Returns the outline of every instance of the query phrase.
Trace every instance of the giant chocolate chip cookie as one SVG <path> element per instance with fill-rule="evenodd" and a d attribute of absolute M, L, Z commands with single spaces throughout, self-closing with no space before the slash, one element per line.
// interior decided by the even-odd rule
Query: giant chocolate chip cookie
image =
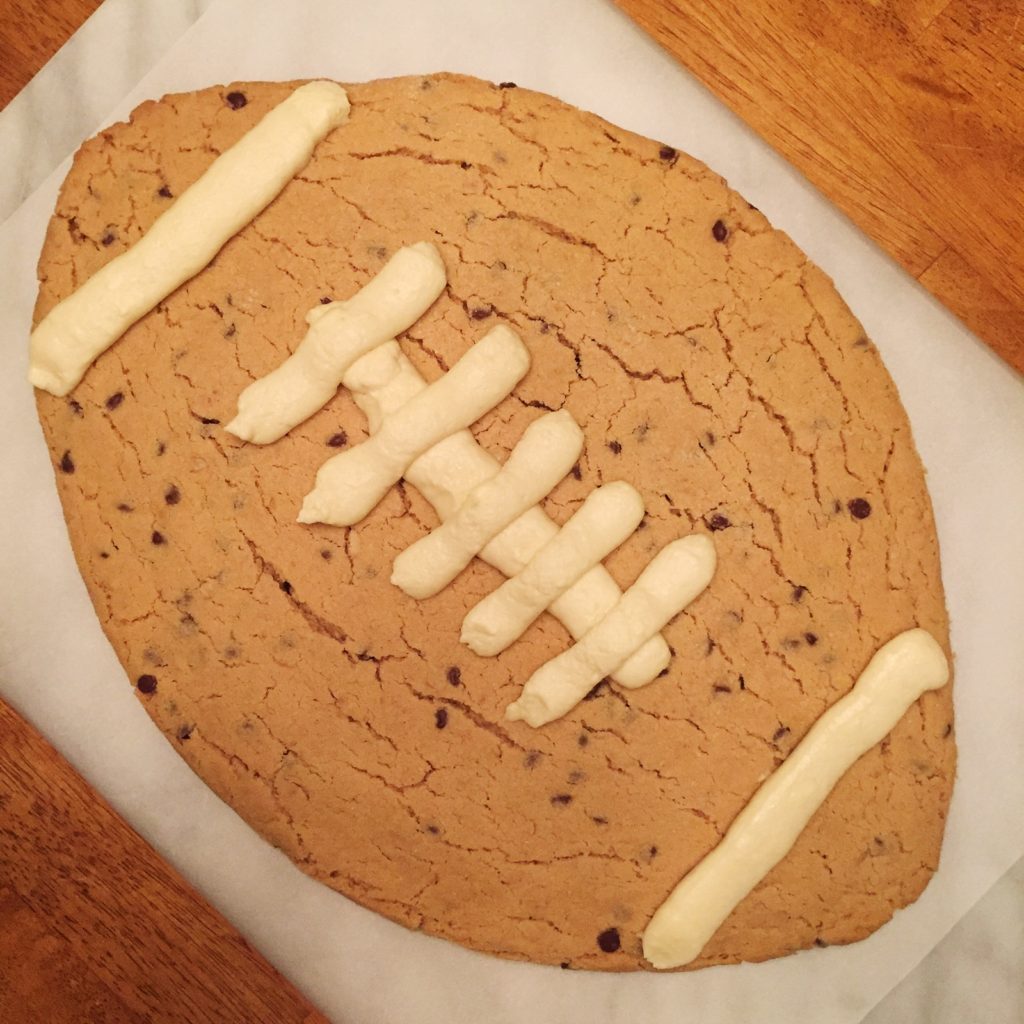
<path fill-rule="evenodd" d="M 539 94 L 448 74 L 351 86 L 352 119 L 321 143 L 307 169 L 202 272 L 139 322 L 98 361 L 68 399 L 37 395 L 74 550 L 100 619 L 146 709 L 193 768 L 257 829 L 316 878 L 397 921 L 490 953 L 584 969 L 643 968 L 639 937 L 652 914 L 826 707 L 847 691 L 876 649 L 896 633 L 920 624 L 949 646 L 936 539 L 923 473 L 897 393 L 877 353 L 824 274 L 719 178 L 691 158 Z M 402 244 L 435 241 L 449 270 L 448 290 L 400 343 L 426 378 L 435 380 L 491 325 L 507 321 L 529 345 L 533 367 L 514 394 L 475 427 L 478 441 L 501 458 L 543 410 L 568 407 L 587 435 L 583 458 L 543 507 L 561 523 L 599 482 L 626 478 L 646 499 L 644 526 L 605 563 L 624 587 L 663 544 L 690 531 L 711 531 L 720 560 L 711 588 L 664 632 L 675 654 L 667 674 L 639 691 L 601 683 L 575 711 L 539 731 L 503 718 L 531 671 L 569 644 L 567 632 L 547 614 L 498 659 L 479 659 L 458 642 L 463 614 L 502 578 L 479 560 L 435 599 L 412 601 L 388 582 L 394 556 L 437 523 L 431 508 L 411 486 L 399 486 L 356 528 L 306 527 L 294 519 L 321 461 L 366 437 L 365 420 L 346 393 L 272 446 L 248 446 L 225 432 L 242 388 L 277 365 L 299 341 L 311 306 L 355 293 Z M 694 966 L 768 957 L 864 937 L 919 894 L 936 866 L 954 771 L 950 688 L 926 695 L 843 779 L 791 851 L 720 929 Z M 141 234 L 210 163 L 291 90 L 288 84 L 245 83 L 152 101 L 83 146 L 63 187 L 41 259 L 37 319 Z"/>

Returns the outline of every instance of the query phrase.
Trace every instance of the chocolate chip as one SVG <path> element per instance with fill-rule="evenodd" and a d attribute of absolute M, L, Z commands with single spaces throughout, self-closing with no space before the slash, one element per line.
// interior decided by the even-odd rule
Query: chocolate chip
<path fill-rule="evenodd" d="M 791 730 L 785 726 L 780 726 L 773 735 L 772 740 L 773 743 L 777 743 L 787 735 Z"/>
<path fill-rule="evenodd" d="M 456 687 L 461 685 L 461 671 L 459 667 L 455 666 L 452 666 L 447 669 L 446 677 L 449 684 Z"/>
<path fill-rule="evenodd" d="M 471 318 L 477 321 L 485 319 L 489 317 L 493 314 L 493 307 L 475 307 L 470 313 Z"/>
<path fill-rule="evenodd" d="M 165 454 L 167 447 L 165 441 L 158 441 L 156 448 L 156 452 L 157 456 L 161 456 Z"/>
<path fill-rule="evenodd" d="M 718 693 L 731 693 L 732 689 L 728 685 L 722 684 L 715 684 L 713 687 L 713 692 Z"/>
<path fill-rule="evenodd" d="M 613 441 L 607 442 L 607 446 L 612 453 L 616 455 L 620 454 L 622 450 L 622 446 L 620 442 L 616 440 L 611 440 Z"/>
<path fill-rule="evenodd" d="M 176 485 L 172 484 L 167 489 L 164 494 L 165 503 L 169 505 L 177 505 L 181 499 L 181 494 L 179 489 Z"/>
<path fill-rule="evenodd" d="M 225 99 L 228 105 L 234 110 L 240 109 L 247 105 L 247 98 L 245 94 L 239 91 L 232 91 L 226 95 Z"/>
<path fill-rule="evenodd" d="M 320 304 L 325 305 L 329 304 L 334 300 L 329 296 L 324 296 L 319 299 Z"/>
<path fill-rule="evenodd" d="M 158 531 L 154 530 L 151 535 L 151 541 L 153 545 L 163 545 L 166 543 L 166 539 L 163 534 Z"/>
<path fill-rule="evenodd" d="M 566 961 L 562 961 L 560 964 L 560 968 L 564 970 L 570 969 L 570 962 Z"/>
<path fill-rule="evenodd" d="M 116 505 L 117 510 L 123 513 L 128 513 L 134 511 L 133 506 L 125 502 L 121 502 Z"/>
<path fill-rule="evenodd" d="M 372 654 L 365 650 L 360 652 L 356 656 L 358 661 L 365 663 L 374 661 L 376 660 Z M 290 583 L 289 585 L 289 593 L 290 591 Z"/>
<path fill-rule="evenodd" d="M 552 796 L 550 802 L 556 806 L 567 806 L 572 802 L 573 798 L 570 794 L 561 793 Z"/>
<path fill-rule="evenodd" d="M 517 88 L 516 83 L 509 81 L 499 83 L 499 89 L 513 89 Z"/>
<path fill-rule="evenodd" d="M 534 750 L 528 752 L 524 758 L 524 766 L 530 769 L 534 768 L 539 762 L 541 758 L 541 752 Z"/>
<path fill-rule="evenodd" d="M 728 230 L 722 220 L 716 220 L 712 227 L 712 235 L 717 242 L 724 242 L 728 234 Z"/>
<path fill-rule="evenodd" d="M 320 557 L 326 561 L 330 561 L 334 555 L 330 549 L 325 548 L 320 550 Z"/>
<path fill-rule="evenodd" d="M 83 415 L 83 408 L 79 402 L 72 398 L 68 398 L 68 405 L 74 415 L 79 417 Z"/>
<path fill-rule="evenodd" d="M 224 331 L 224 337 L 229 338 L 234 337 L 237 332 L 237 328 L 235 323 L 231 323 Z"/>
<path fill-rule="evenodd" d="M 708 447 L 713 447 L 717 442 L 717 438 L 715 434 L 711 431 L 707 431 L 704 436 L 704 443 L 706 443 Z"/>
<path fill-rule="evenodd" d="M 858 520 L 862 520 L 870 516 L 872 510 L 870 504 L 866 499 L 858 497 L 850 500 L 846 505 L 851 515 Z"/>
<path fill-rule="evenodd" d="M 651 860 L 658 855 L 658 847 L 655 845 L 651 845 L 648 850 L 648 855 Z"/>
<path fill-rule="evenodd" d="M 608 819 L 603 816 L 591 816 L 591 820 L 596 824 L 601 825 L 608 825 Z"/>
<path fill-rule="evenodd" d="M 102 236 L 101 240 L 101 244 L 106 247 L 111 245 L 115 240 L 115 236 L 112 232 L 108 231 Z"/>
<path fill-rule="evenodd" d="M 678 157 L 677 151 L 672 147 L 664 144 L 659 151 L 659 158 L 664 161 L 674 164 Z"/>
<path fill-rule="evenodd" d="M 293 592 L 293 588 L 291 584 L 288 580 L 282 580 L 279 585 L 280 589 L 286 594 L 289 595 Z"/>
<path fill-rule="evenodd" d="M 809 646 L 815 646 L 818 642 L 819 638 L 815 633 L 811 632 L 806 632 L 804 635 L 804 639 Z"/>
<path fill-rule="evenodd" d="M 472 164 L 466 161 L 461 161 L 460 164 L 461 169 L 467 170 L 472 168 Z"/>
<path fill-rule="evenodd" d="M 158 191 L 158 195 L 163 198 L 172 198 L 173 195 L 168 185 L 164 183 Z"/>
<path fill-rule="evenodd" d="M 745 677 L 741 674 L 738 679 L 739 683 L 740 690 L 746 690 Z"/>
<path fill-rule="evenodd" d="M 571 470 L 571 473 L 574 479 L 578 481 L 582 480 L 582 472 L 579 463 L 575 463 Z"/>
<path fill-rule="evenodd" d="M 791 595 L 793 602 L 799 603 L 808 592 L 808 588 L 802 585 L 798 585 L 793 590 Z"/>
<path fill-rule="evenodd" d="M 71 456 L 69 451 L 65 451 L 62 456 L 59 464 L 62 472 L 66 474 L 74 474 L 76 469 L 75 464 Z"/>
<path fill-rule="evenodd" d="M 437 729 L 444 729 L 448 723 L 448 712 L 446 708 L 440 708 L 435 711 L 435 725 Z"/>
<path fill-rule="evenodd" d="M 585 733 L 580 733 L 577 740 L 578 746 L 582 747 L 586 747 L 589 743 L 589 734 Z"/>
<path fill-rule="evenodd" d="M 437 825 L 431 824 L 426 826 L 426 831 L 430 834 L 435 836 L 440 834 L 440 829 Z"/>
<path fill-rule="evenodd" d="M 613 953 L 619 950 L 621 945 L 619 933 L 617 928 L 612 927 L 600 933 L 597 938 L 597 943 L 600 949 L 606 953 Z"/>
<path fill-rule="evenodd" d="M 200 417 L 201 423 L 205 425 L 215 425 L 220 424 L 221 421 L 217 418 L 207 417 Z"/>
<path fill-rule="evenodd" d="M 347 443 L 347 436 L 346 432 L 342 430 L 330 436 L 326 442 L 327 446 L 334 448 L 339 448 L 345 446 Z"/>
<path fill-rule="evenodd" d="M 122 403 L 124 399 L 124 396 L 121 390 L 110 395 L 105 402 L 105 406 L 108 411 L 116 410 Z"/>
<path fill-rule="evenodd" d="M 193 730 L 193 726 L 184 723 L 177 731 L 177 738 L 181 741 L 186 741 L 191 737 Z"/>
<path fill-rule="evenodd" d="M 720 513 L 716 513 L 705 520 L 708 529 L 714 532 L 720 531 L 728 528 L 732 526 L 731 521 L 724 515 Z"/>
<path fill-rule="evenodd" d="M 143 674 L 138 677 L 136 685 L 139 691 L 144 694 L 151 695 L 157 690 L 157 678 L 151 674 Z"/>
<path fill-rule="evenodd" d="M 109 552 L 105 551 L 101 551 L 100 554 L 100 558 L 103 559 L 108 559 L 111 557 L 110 556 Z"/>

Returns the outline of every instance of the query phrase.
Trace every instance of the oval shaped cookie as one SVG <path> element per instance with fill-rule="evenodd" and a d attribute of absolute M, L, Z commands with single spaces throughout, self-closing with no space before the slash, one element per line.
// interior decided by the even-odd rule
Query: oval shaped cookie
<path fill-rule="evenodd" d="M 498 955 L 589 969 L 641 969 L 640 935 L 655 910 L 827 706 L 847 691 L 882 642 L 918 624 L 949 645 L 932 512 L 905 414 L 880 357 L 825 275 L 717 176 L 695 160 L 542 95 L 448 74 L 351 85 L 351 120 L 319 145 L 308 167 L 204 269 L 102 354 L 69 399 L 36 396 L 75 553 L 101 622 L 148 712 L 194 769 L 255 828 L 315 877 L 396 921 Z M 503 716 L 534 669 L 569 645 L 568 633 L 546 614 L 496 659 L 479 658 L 458 642 L 464 614 L 502 578 L 479 560 L 434 599 L 416 602 L 388 583 L 395 555 L 437 525 L 432 508 L 410 485 L 396 488 L 355 528 L 298 525 L 294 519 L 322 461 L 366 436 L 365 420 L 345 392 L 277 443 L 257 448 L 224 432 L 241 391 L 296 347 L 312 305 L 353 295 L 402 244 L 436 243 L 450 277 L 445 294 L 399 341 L 426 379 L 434 380 L 494 323 L 509 323 L 529 346 L 533 366 L 514 394 L 474 427 L 480 444 L 503 460 L 529 423 L 549 409 L 568 408 L 587 436 L 583 457 L 543 506 L 563 523 L 595 485 L 623 478 L 640 490 L 648 509 L 642 528 L 605 562 L 622 587 L 632 582 L 655 551 L 685 532 L 713 532 L 719 569 L 708 591 L 664 632 L 675 654 L 666 676 L 629 692 L 603 682 L 573 712 L 539 731 Z M 762 959 L 866 936 L 919 894 L 936 866 L 955 765 L 950 688 L 924 696 L 890 735 L 845 776 L 789 854 L 737 908 L 692 966 Z M 289 92 L 290 84 L 243 83 L 149 102 L 83 146 L 63 187 L 42 254 L 36 319 L 138 237 L 211 162 Z"/>

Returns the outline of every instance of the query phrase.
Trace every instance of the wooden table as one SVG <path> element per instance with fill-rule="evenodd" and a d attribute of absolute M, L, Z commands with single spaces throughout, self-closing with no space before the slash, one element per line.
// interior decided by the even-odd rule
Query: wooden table
<path fill-rule="evenodd" d="M 929 290 L 1011 364 L 1024 372 L 1024 0 L 705 0 L 615 0 L 631 16 L 793 164 Z"/>

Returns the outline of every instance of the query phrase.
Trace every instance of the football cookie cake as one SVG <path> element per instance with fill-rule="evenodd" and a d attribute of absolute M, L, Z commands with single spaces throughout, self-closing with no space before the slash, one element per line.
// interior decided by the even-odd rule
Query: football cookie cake
<path fill-rule="evenodd" d="M 865 937 L 918 896 L 936 867 L 955 768 L 947 622 L 931 508 L 906 416 L 878 354 L 825 275 L 716 175 L 691 158 L 535 92 L 446 74 L 363 83 L 239 83 L 150 102 L 82 146 L 61 192 L 42 253 L 30 372 L 75 554 L 102 624 L 145 708 L 197 774 L 310 875 L 402 924 L 501 956 L 596 970 L 695 967 L 769 957 Z"/>

